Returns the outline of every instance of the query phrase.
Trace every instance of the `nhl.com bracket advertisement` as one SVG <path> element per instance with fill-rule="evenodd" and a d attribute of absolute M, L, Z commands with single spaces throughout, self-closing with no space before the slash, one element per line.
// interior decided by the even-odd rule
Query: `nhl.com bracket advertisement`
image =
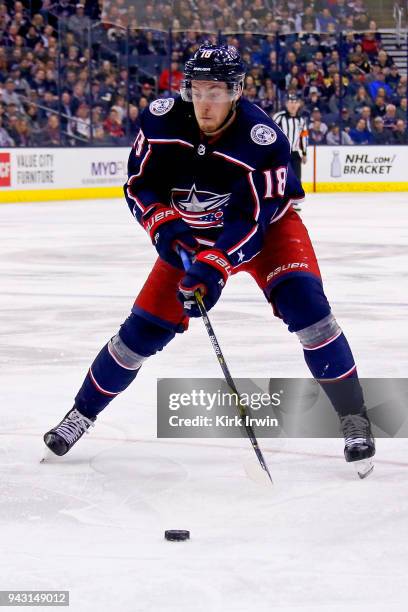
<path fill-rule="evenodd" d="M 275 379 L 236 379 L 239 397 L 232 391 L 223 379 L 179 379 L 159 379 L 157 383 L 157 437 L 162 438 L 233 438 L 246 436 L 245 426 L 251 426 L 259 438 L 308 438 L 341 437 L 338 418 L 325 392 L 314 379 L 279 378 Z M 408 415 L 406 409 L 408 394 L 408 379 L 382 379 L 364 378 L 360 380 L 373 428 L 376 437 L 408 437 Z M 354 382 L 346 379 L 335 384 L 341 385 L 341 391 L 346 396 Z"/>

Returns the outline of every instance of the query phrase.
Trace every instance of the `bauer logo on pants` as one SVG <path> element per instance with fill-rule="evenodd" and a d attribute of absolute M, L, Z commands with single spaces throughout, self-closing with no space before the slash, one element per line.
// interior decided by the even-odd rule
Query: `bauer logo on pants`
<path fill-rule="evenodd" d="M 271 272 L 268 274 L 267 278 L 267 282 L 268 282 L 273 278 L 281 273 L 297 269 L 306 269 L 309 267 L 307 263 L 301 262 L 295 262 L 293 263 L 285 264 L 276 268 Z"/>

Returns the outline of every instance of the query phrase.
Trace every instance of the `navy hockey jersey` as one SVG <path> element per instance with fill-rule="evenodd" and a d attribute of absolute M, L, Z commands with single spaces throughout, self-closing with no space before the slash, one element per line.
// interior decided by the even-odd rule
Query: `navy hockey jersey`
<path fill-rule="evenodd" d="M 155 203 L 173 207 L 191 227 L 194 235 L 202 246 L 220 248 L 227 253 L 233 266 L 237 267 L 253 258 L 262 249 L 263 237 L 269 225 L 282 217 L 293 202 L 302 200 L 305 193 L 289 165 L 290 146 L 286 137 L 274 121 L 257 106 L 244 99 L 239 102 L 235 119 L 218 137 L 208 138 L 201 132 L 195 119 L 193 106 L 177 97 L 159 99 L 152 102 L 141 116 L 141 128 L 135 140 L 128 162 L 128 180 L 124 187 L 126 200 L 132 213 L 139 222 L 147 207 Z"/>

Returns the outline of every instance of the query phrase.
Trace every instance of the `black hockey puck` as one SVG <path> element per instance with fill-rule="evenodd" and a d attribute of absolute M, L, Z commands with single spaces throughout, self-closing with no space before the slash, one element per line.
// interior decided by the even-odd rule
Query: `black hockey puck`
<path fill-rule="evenodd" d="M 185 541 L 189 539 L 190 537 L 190 532 L 187 530 L 166 530 L 165 533 L 165 539 L 169 541 Z"/>

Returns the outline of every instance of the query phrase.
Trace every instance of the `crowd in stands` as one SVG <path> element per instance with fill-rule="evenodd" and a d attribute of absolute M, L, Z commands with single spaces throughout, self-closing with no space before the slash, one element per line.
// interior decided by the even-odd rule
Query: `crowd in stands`
<path fill-rule="evenodd" d="M 204 0 L 83 0 L 24 0 L 18 1 L 0 0 L 0 146 L 109 145 L 129 145 L 140 127 L 140 113 L 157 96 L 174 95 L 178 91 L 184 63 L 205 39 L 219 40 L 237 46 L 248 66 L 243 95 L 272 115 L 282 108 L 288 93 L 296 93 L 303 101 L 302 113 L 308 118 L 310 144 L 407 144 L 407 77 L 400 73 L 393 60 L 382 47 L 381 37 L 362 0 L 232 0 L 215 0 L 210 4 Z"/>

